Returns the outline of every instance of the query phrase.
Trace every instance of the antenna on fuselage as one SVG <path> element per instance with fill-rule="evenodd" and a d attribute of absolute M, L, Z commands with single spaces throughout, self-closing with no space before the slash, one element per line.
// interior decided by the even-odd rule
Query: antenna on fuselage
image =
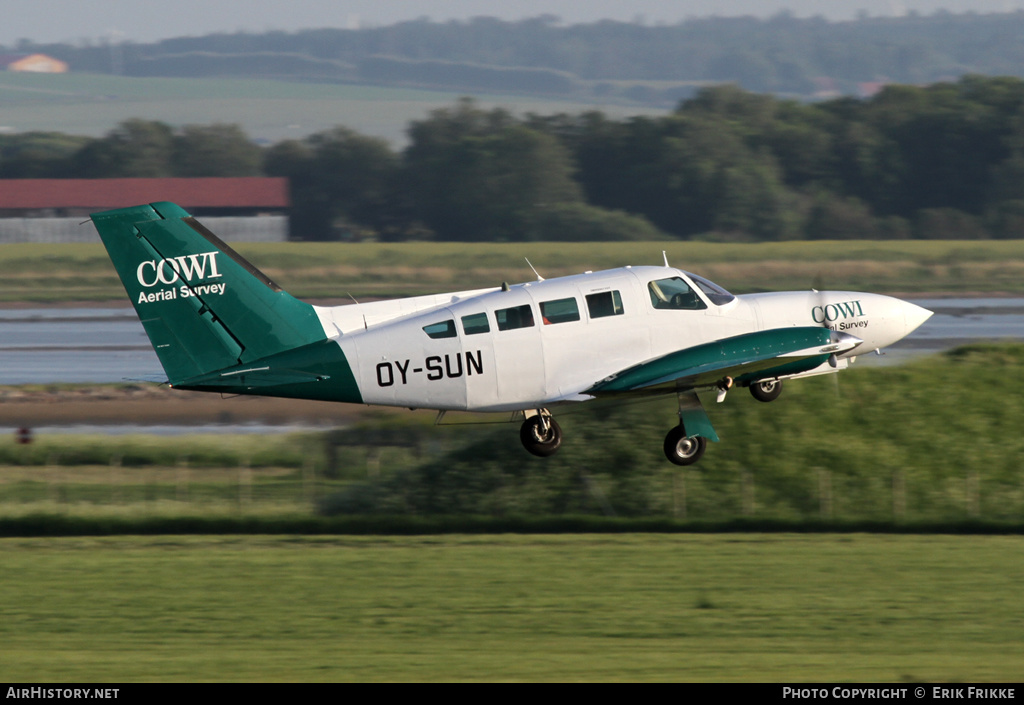
<path fill-rule="evenodd" d="M 525 261 L 537 277 L 539 281 L 544 281 L 544 279 L 537 271 L 530 262 L 528 258 L 524 257 Z"/>
<path fill-rule="evenodd" d="M 670 267 L 667 257 L 667 252 L 663 250 L 663 257 L 664 265 L 666 268 Z"/>

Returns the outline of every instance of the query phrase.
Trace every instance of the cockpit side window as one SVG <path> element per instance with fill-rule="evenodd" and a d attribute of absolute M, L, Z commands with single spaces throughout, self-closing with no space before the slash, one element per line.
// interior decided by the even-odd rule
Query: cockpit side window
<path fill-rule="evenodd" d="M 698 310 L 707 309 L 706 305 L 689 285 L 681 277 L 674 277 L 649 282 L 648 287 L 652 305 L 655 309 L 684 310 Z"/>
<path fill-rule="evenodd" d="M 448 320 L 428 325 L 423 327 L 424 332 L 432 339 L 455 338 L 457 334 L 455 323 L 453 319 Z"/>

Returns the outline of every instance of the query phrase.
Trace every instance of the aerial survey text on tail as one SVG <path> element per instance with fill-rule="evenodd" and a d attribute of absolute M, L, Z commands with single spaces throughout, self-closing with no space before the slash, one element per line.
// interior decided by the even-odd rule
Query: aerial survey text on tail
<path fill-rule="evenodd" d="M 678 420 L 663 444 L 667 458 L 678 466 L 694 463 L 705 453 L 707 440 L 719 440 L 697 393 L 708 392 L 722 402 L 734 387 L 747 387 L 760 402 L 778 397 L 783 380 L 844 370 L 858 355 L 893 344 L 921 325 L 932 312 L 895 298 L 871 293 L 806 291 L 735 296 L 703 277 L 667 266 L 637 266 L 484 289 L 334 307 L 314 306 L 293 298 L 176 204 L 162 202 L 98 213 L 91 216 L 173 388 L 427 409 L 511 413 L 522 420 L 520 438 L 527 451 L 542 458 L 557 452 L 563 436 L 551 410 L 589 400 L 672 394 L 679 400 Z"/>

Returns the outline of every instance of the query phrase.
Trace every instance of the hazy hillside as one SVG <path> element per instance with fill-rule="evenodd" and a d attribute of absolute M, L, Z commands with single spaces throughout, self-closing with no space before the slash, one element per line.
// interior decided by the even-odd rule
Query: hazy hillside
<path fill-rule="evenodd" d="M 608 21 L 562 27 L 550 16 L 514 22 L 482 17 L 463 22 L 410 21 L 384 27 L 355 30 L 330 29 L 257 34 L 239 33 L 170 39 L 150 44 L 80 46 L 19 44 L 18 51 L 40 51 L 68 61 L 74 71 L 145 76 L 239 76 L 420 87 L 466 92 L 499 92 L 626 101 L 636 104 L 671 106 L 705 83 L 736 82 L 748 90 L 806 97 L 869 94 L 883 83 L 921 84 L 957 78 L 968 73 L 1024 76 L 1024 11 L 1004 14 L 936 14 L 837 22 L 780 14 L 765 20 L 749 18 L 698 18 L 674 25 L 654 26 Z"/>

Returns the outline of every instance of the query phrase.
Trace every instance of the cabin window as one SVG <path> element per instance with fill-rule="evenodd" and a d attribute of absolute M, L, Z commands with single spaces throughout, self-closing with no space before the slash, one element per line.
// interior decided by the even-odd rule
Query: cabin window
<path fill-rule="evenodd" d="M 534 320 L 532 310 L 528 304 L 511 308 L 498 310 L 495 313 L 498 330 L 503 331 L 530 327 L 534 326 Z"/>
<path fill-rule="evenodd" d="M 580 316 L 578 304 L 576 298 L 565 298 L 567 299 L 554 300 L 540 303 L 540 307 L 542 320 L 545 325 L 576 321 L 580 321 Z"/>
<path fill-rule="evenodd" d="M 452 338 L 457 336 L 456 328 L 454 320 L 450 319 L 445 321 L 424 326 L 423 329 L 430 338 L 435 339 Z"/>
<path fill-rule="evenodd" d="M 593 319 L 624 314 L 624 309 L 622 303 L 620 292 L 616 290 L 586 295 L 586 301 L 590 318 Z"/>
<path fill-rule="evenodd" d="M 462 323 L 464 331 L 466 335 L 472 335 L 486 333 L 490 332 L 489 322 L 486 313 L 478 313 L 461 317 Z"/>
<path fill-rule="evenodd" d="M 687 310 L 696 310 L 707 309 L 706 305 L 684 280 L 678 277 L 651 281 L 648 286 L 652 305 L 656 309 Z"/>

